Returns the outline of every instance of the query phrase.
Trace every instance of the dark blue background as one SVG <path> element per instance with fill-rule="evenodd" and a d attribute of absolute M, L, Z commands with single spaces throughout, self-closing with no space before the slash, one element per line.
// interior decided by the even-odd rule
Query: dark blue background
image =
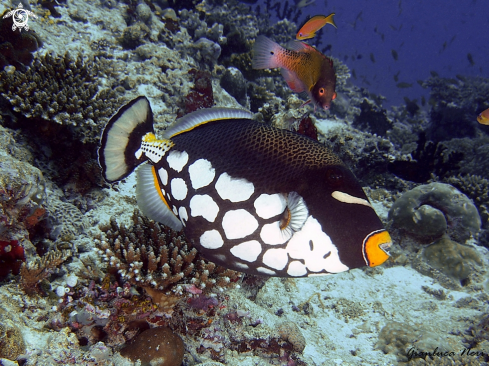
<path fill-rule="evenodd" d="M 326 54 L 341 59 L 356 73 L 357 79 L 351 79 L 354 84 L 368 88 L 372 92 L 381 94 L 388 98 L 387 104 L 403 104 L 403 96 L 420 99 L 421 95 L 428 96 L 428 92 L 418 85 L 417 80 L 424 80 L 430 77 L 430 70 L 436 71 L 440 76 L 454 78 L 458 75 L 489 77 L 489 0 L 403 0 L 399 1 L 379 0 L 348 1 L 340 0 L 317 0 L 313 4 L 303 8 L 299 24 L 309 15 L 336 13 L 335 20 L 338 30 L 327 24 L 322 33 L 319 50 L 331 43 L 332 47 Z M 402 89 L 396 87 L 398 81 L 413 84 L 412 88 Z M 391 50 L 397 50 L 398 60 L 394 60 Z M 470 64 L 467 56 L 470 52 L 475 65 Z M 400 71 L 399 80 L 395 82 L 393 76 Z M 376 60 L 374 64 L 370 57 L 371 52 Z M 276 20 L 274 11 L 271 18 Z M 316 44 L 313 38 L 309 43 Z M 448 44 L 443 50 L 444 41 Z M 291 34 L 291 39 L 295 38 L 295 34 Z M 265 8 L 261 5 L 262 13 Z M 295 1 L 288 1 L 293 5 Z"/>

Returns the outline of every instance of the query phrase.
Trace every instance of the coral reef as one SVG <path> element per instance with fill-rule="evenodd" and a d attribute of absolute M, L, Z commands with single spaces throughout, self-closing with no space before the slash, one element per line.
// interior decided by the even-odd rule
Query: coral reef
<path fill-rule="evenodd" d="M 121 45 L 126 49 L 134 49 L 143 44 L 145 39 L 150 31 L 146 25 L 142 23 L 137 23 L 126 28 L 124 31 L 120 40 Z"/>
<path fill-rule="evenodd" d="M 40 170 L 27 163 L 18 160 L 0 151 L 0 239 L 7 240 L 12 240 L 20 238 L 25 235 L 25 231 L 36 225 L 46 211 L 43 205 L 46 197 L 45 188 L 45 182 L 42 174 Z"/>
<path fill-rule="evenodd" d="M 88 286 L 83 284 L 72 286 L 67 285 L 56 287 L 56 293 L 59 297 L 59 301 L 56 307 L 58 311 L 50 317 L 48 324 L 50 328 L 57 330 L 67 327 L 75 334 L 79 342 L 83 345 L 94 345 L 102 341 L 108 346 L 121 346 L 141 332 L 149 328 L 150 324 L 156 326 L 167 324 L 158 312 L 158 308 L 148 296 L 139 294 L 136 288 L 127 283 L 121 286 L 107 274 L 100 283 L 98 278 L 94 280 L 89 280 Z"/>
<path fill-rule="evenodd" d="M 247 99 L 246 95 L 247 89 L 247 82 L 244 77 L 242 73 L 237 68 L 233 67 L 228 67 L 222 76 L 220 82 L 221 87 L 226 90 L 229 94 L 235 98 L 241 105 L 246 106 Z"/>
<path fill-rule="evenodd" d="M 134 225 L 128 229 L 123 225 L 118 225 L 115 218 L 111 219 L 110 225 L 102 227 L 103 235 L 96 241 L 104 260 L 112 270 L 117 271 L 123 280 L 144 288 L 156 303 L 155 298 L 165 297 L 169 303 L 169 309 L 181 298 L 185 289 L 209 292 L 213 290 L 221 290 L 227 287 L 232 287 L 241 275 L 237 272 L 226 269 L 204 259 L 198 254 L 197 250 L 184 240 L 182 236 L 168 228 L 143 216 L 136 210 L 132 217 Z"/>
<path fill-rule="evenodd" d="M 475 348 L 481 344 L 488 344 L 489 340 L 489 332 L 488 334 L 489 326 L 489 315 L 487 312 L 482 314 L 482 315 L 478 317 L 478 321 L 474 321 L 473 325 L 468 328 L 465 333 L 465 339 L 463 343 L 469 348 Z"/>
<path fill-rule="evenodd" d="M 477 209 L 469 198 L 452 186 L 442 183 L 433 183 L 426 185 L 421 185 L 405 193 L 395 201 L 389 212 L 389 220 L 393 229 L 399 229 L 424 242 L 431 242 L 439 238 L 446 233 L 453 240 L 464 243 L 472 236 L 476 236 L 480 230 L 481 220 Z"/>
<path fill-rule="evenodd" d="M 489 107 L 489 80 L 481 77 L 473 77 L 457 76 L 457 79 L 442 78 L 435 75 L 423 83 L 423 87 L 430 88 L 430 99 L 432 107 L 431 114 L 431 125 L 428 131 L 428 138 L 435 142 L 456 138 L 467 137 L 475 137 L 478 126 L 473 120 L 475 116 L 483 110 Z"/>
<path fill-rule="evenodd" d="M 364 99 L 360 106 L 361 111 L 360 115 L 355 118 L 352 124 L 360 129 L 365 130 L 372 133 L 380 135 L 385 136 L 387 131 L 392 128 L 392 121 L 389 120 L 386 114 L 386 110 L 379 107 L 375 105 L 370 103 L 367 99 Z"/>
<path fill-rule="evenodd" d="M 290 342 L 293 346 L 294 350 L 300 353 L 302 353 L 306 345 L 306 341 L 299 328 L 294 322 L 284 322 L 279 324 L 277 330 L 281 338 L 286 341 Z"/>
<path fill-rule="evenodd" d="M 408 324 L 399 323 L 394 321 L 386 324 L 381 330 L 378 336 L 378 341 L 375 348 L 382 350 L 386 354 L 396 354 L 398 361 L 404 362 L 408 361 L 407 355 L 408 351 L 420 336 L 419 332 L 415 328 Z"/>
<path fill-rule="evenodd" d="M 456 176 L 452 176 L 445 179 L 444 182 L 452 185 L 457 188 L 473 200 L 480 214 L 483 231 L 479 234 L 479 243 L 489 248 L 489 180 L 479 175 L 467 174 L 459 174 Z"/>
<path fill-rule="evenodd" d="M 25 343 L 21 332 L 17 325 L 13 323 L 10 319 L 0 314 L 0 358 L 5 358 L 13 361 L 17 359 L 19 356 L 25 352 Z"/>
<path fill-rule="evenodd" d="M 298 125 L 297 132 L 310 138 L 317 141 L 318 139 L 318 132 L 309 114 L 306 114 L 298 121 Z"/>
<path fill-rule="evenodd" d="M 78 208 L 70 203 L 64 202 L 58 200 L 52 199 L 48 208 L 49 215 L 47 219 L 48 223 L 50 237 L 52 240 L 67 241 L 73 240 L 76 236 L 88 228 L 88 220 L 83 216 Z"/>
<path fill-rule="evenodd" d="M 388 167 L 387 162 L 397 155 L 393 145 L 388 139 L 380 136 L 376 136 L 367 132 L 358 131 L 349 126 L 341 126 L 341 128 L 336 128 L 330 129 L 326 132 L 321 131 L 321 125 L 315 124 L 320 131 L 319 142 L 325 142 L 349 167 L 353 171 L 357 178 L 361 180 L 363 185 L 374 187 L 381 187 L 399 189 L 396 185 L 400 184 L 387 170 Z M 329 123 L 329 120 L 322 123 Z"/>
<path fill-rule="evenodd" d="M 137 336 L 121 350 L 121 355 L 129 358 L 135 362 L 139 359 L 142 366 L 151 366 L 155 365 L 164 366 L 181 366 L 184 354 L 184 345 L 181 338 L 166 327 L 159 327 L 146 330 Z M 145 352 L 141 352 L 142 349 L 148 350 Z"/>
<path fill-rule="evenodd" d="M 15 275 L 19 274 L 20 268 L 22 264 L 25 259 L 24 249 L 18 240 L 12 240 L 8 241 L 0 241 L 0 281 L 7 277 L 11 273 Z"/>
<path fill-rule="evenodd" d="M 53 56 L 49 54 L 35 58 L 33 65 L 25 72 L 16 71 L 12 74 L 5 71 L 0 72 L 0 92 L 10 103 L 15 111 L 21 113 L 29 119 L 37 117 L 69 126 L 76 136 L 83 142 L 96 142 L 99 138 L 101 127 L 122 103 L 116 92 L 108 88 L 100 89 L 97 76 L 110 68 L 109 64 L 104 59 L 83 59 L 80 55 L 73 59 L 68 53 L 63 56 Z"/>
<path fill-rule="evenodd" d="M 421 132 L 418 137 L 416 143 L 412 143 L 415 147 L 412 152 L 406 155 L 402 158 L 398 158 L 389 164 L 388 168 L 390 172 L 403 179 L 418 183 L 427 183 L 434 175 L 442 178 L 456 174 L 465 163 L 464 158 L 469 154 L 464 154 L 458 149 L 450 148 L 445 141 L 436 143 L 428 140 L 425 132 Z"/>
<path fill-rule="evenodd" d="M 181 117 L 186 114 L 190 113 L 199 109 L 212 107 L 214 104 L 214 99 L 212 85 L 211 76 L 209 72 L 192 69 L 188 73 L 193 76 L 194 85 L 189 92 L 185 97 L 183 101 L 183 109 L 178 113 L 177 117 Z"/>
<path fill-rule="evenodd" d="M 474 265 L 482 266 L 483 264 L 477 252 L 469 246 L 461 245 L 445 236 L 444 236 L 423 250 L 423 255 L 429 265 L 449 276 L 463 283 L 468 277 Z"/>
<path fill-rule="evenodd" d="M 20 284 L 22 288 L 27 294 L 32 295 L 36 293 L 40 294 L 44 294 L 44 291 L 41 287 L 41 282 L 45 279 L 50 276 L 53 271 L 71 255 L 71 251 L 67 250 L 63 250 L 51 251 L 41 258 L 36 258 L 35 260 L 25 263 L 23 263 L 20 269 Z"/>

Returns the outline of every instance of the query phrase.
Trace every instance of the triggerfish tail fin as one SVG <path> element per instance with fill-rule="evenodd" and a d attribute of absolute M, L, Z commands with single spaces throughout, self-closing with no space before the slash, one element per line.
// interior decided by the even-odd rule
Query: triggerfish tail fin
<path fill-rule="evenodd" d="M 144 164 L 138 168 L 137 175 L 136 196 L 138 205 L 144 215 L 156 221 L 166 225 L 177 231 L 181 230 L 183 227 L 181 222 L 170 208 L 165 198 L 164 192 L 160 186 L 158 178 L 164 181 L 168 179 L 168 177 L 163 176 L 163 171 L 157 173 L 155 166 L 151 164 Z"/>
<path fill-rule="evenodd" d="M 300 28 L 296 35 L 296 39 L 301 40 L 309 39 L 314 37 L 319 30 L 327 24 L 329 24 L 337 28 L 337 27 L 333 19 L 335 13 L 331 13 L 331 14 L 327 16 L 321 15 L 317 15 L 307 20 Z"/>
<path fill-rule="evenodd" d="M 147 159 L 140 156 L 138 158 L 135 153 L 140 149 L 142 137 L 147 134 L 153 134 L 153 114 L 147 97 L 138 97 L 122 107 L 119 110 L 108 122 L 102 133 L 101 140 L 101 145 L 98 151 L 99 164 L 102 168 L 103 176 L 106 181 L 110 183 L 118 181 L 126 177 L 140 164 Z"/>
<path fill-rule="evenodd" d="M 283 53 L 286 50 L 273 41 L 264 36 L 258 36 L 255 41 L 253 48 L 253 54 L 252 65 L 253 69 L 264 69 L 282 67 L 282 65 L 280 61 L 280 57 Z"/>

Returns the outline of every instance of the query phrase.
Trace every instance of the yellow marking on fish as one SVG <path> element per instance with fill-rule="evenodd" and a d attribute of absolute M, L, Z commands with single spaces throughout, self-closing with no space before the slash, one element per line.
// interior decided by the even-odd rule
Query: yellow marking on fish
<path fill-rule="evenodd" d="M 154 182 L 154 186 L 159 188 L 157 190 L 157 191 L 160 198 L 168 208 L 171 212 L 171 209 L 169 205 L 164 197 L 159 184 L 156 171 L 155 166 L 152 166 L 152 171 Z"/>
<path fill-rule="evenodd" d="M 364 241 L 364 258 L 368 266 L 372 267 L 377 266 L 385 262 L 389 258 L 389 254 L 387 254 L 387 251 L 390 247 L 392 243 L 392 240 L 388 232 L 384 230 L 382 230 L 370 234 Z"/>

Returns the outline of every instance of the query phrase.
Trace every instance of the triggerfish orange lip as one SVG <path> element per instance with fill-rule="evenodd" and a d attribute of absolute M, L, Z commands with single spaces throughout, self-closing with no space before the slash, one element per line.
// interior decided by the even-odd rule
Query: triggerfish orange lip
<path fill-rule="evenodd" d="M 386 230 L 379 230 L 371 233 L 366 237 L 363 243 L 363 253 L 366 264 L 371 267 L 377 266 L 385 262 L 389 257 L 388 250 L 392 244 L 391 238 L 389 234 Z"/>
<path fill-rule="evenodd" d="M 477 120 L 480 124 L 487 125 L 489 125 L 489 109 L 486 109 L 478 115 Z"/>

